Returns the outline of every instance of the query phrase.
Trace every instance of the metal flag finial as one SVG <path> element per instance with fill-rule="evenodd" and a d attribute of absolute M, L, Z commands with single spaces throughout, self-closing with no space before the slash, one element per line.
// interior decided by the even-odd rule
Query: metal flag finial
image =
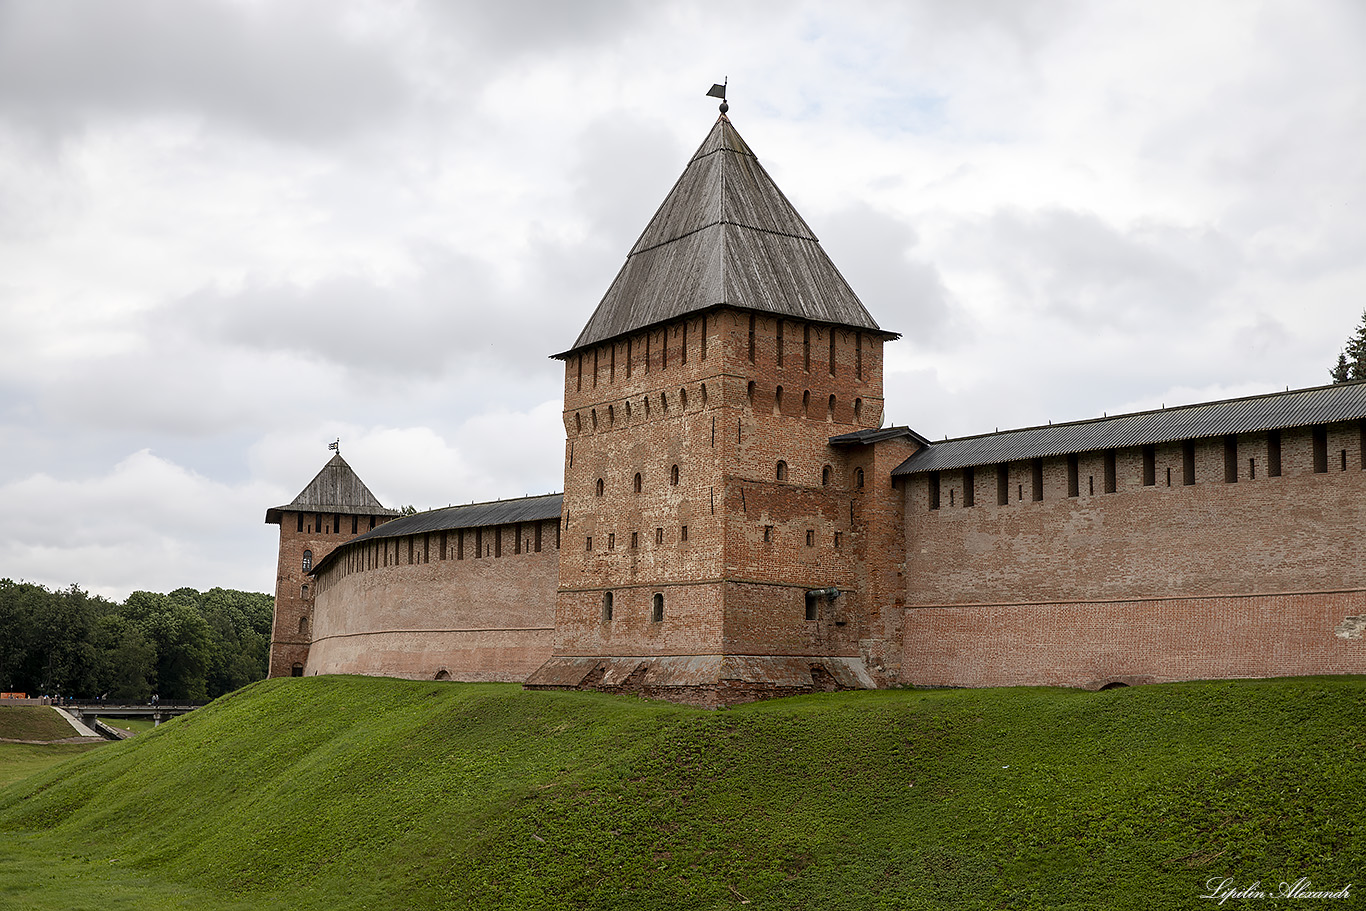
<path fill-rule="evenodd" d="M 336 441 L 328 444 L 328 449 L 336 451 L 340 456 L 340 441 L 338 437 Z"/>
<path fill-rule="evenodd" d="M 720 111 L 723 115 L 728 112 L 729 106 L 726 100 L 726 94 L 728 82 L 728 77 L 725 77 L 723 84 L 713 84 L 710 90 L 706 93 L 707 97 L 717 97 L 723 100 L 719 107 Z"/>

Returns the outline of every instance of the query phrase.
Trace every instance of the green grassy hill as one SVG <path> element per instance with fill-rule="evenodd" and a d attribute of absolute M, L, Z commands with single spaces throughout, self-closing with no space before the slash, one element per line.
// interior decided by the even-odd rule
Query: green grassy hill
<path fill-rule="evenodd" d="M 524 692 L 515 686 L 442 684 L 323 677 L 265 681 L 123 743 L 107 745 L 0 789 L 0 906 L 17 908 L 394 909 L 523 908 L 1190 908 L 1216 905 L 1200 898 L 1212 877 L 1269 887 L 1307 875 L 1317 888 L 1341 888 L 1361 878 L 1366 837 L 1366 678 L 1325 678 L 1167 685 L 1100 692 L 1042 689 L 871 692 L 810 696 L 712 712 L 598 694 Z M 1307 906 L 1293 900 L 1253 902 L 1258 908 Z"/>

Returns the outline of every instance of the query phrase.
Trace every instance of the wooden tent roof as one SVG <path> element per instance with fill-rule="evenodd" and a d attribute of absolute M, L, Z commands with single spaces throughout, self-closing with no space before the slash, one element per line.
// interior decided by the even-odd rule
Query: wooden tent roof
<path fill-rule="evenodd" d="M 326 464 L 318 474 L 291 503 L 267 509 L 265 524 L 280 524 L 283 511 L 322 512 L 367 515 L 398 515 L 397 511 L 383 507 L 338 452 Z"/>
<path fill-rule="evenodd" d="M 572 348 L 556 357 L 650 326 L 722 306 L 862 329 L 894 338 L 896 334 L 881 330 L 821 247 L 815 235 L 773 181 L 727 117 L 722 114 L 630 252 L 625 263 Z"/>

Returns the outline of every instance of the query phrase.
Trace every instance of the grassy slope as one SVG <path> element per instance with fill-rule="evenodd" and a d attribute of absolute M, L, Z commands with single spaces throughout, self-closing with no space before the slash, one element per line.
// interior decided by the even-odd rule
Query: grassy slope
<path fill-rule="evenodd" d="M 151 731 L 157 726 L 155 721 L 149 719 L 137 718 L 107 717 L 100 717 L 99 719 L 110 726 L 134 733 L 139 734 Z"/>
<path fill-rule="evenodd" d="M 0 790 L 0 830 L 16 834 L 15 850 L 0 863 L 0 897 L 21 908 L 83 907 L 49 871 L 56 858 L 92 908 L 737 908 L 744 896 L 753 908 L 998 908 L 1195 907 L 1211 875 L 1269 883 L 1306 876 L 1325 888 L 1356 882 L 1366 850 L 1366 679 L 1338 678 L 1185 684 L 1094 692 L 1037 689 L 849 693 L 781 700 L 719 713 L 595 694 L 522 692 L 515 686 L 438 684 L 326 677 L 265 681 L 124 743 L 114 744 Z"/>
<path fill-rule="evenodd" d="M 77 736 L 77 732 L 69 722 L 50 706 L 0 706 L 0 738 L 49 741 Z"/>

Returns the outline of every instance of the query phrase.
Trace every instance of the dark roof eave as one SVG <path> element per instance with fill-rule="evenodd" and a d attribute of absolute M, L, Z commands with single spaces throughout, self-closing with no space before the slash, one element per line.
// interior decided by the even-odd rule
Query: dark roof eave
<path fill-rule="evenodd" d="M 722 310 L 728 309 L 743 313 L 750 313 L 789 320 L 795 322 L 805 322 L 814 325 L 824 325 L 846 327 L 846 324 L 823 320 L 807 319 L 796 316 L 787 316 L 771 311 L 722 302 L 715 304 L 674 317 L 664 319 L 581 345 L 576 346 L 559 353 L 549 355 L 549 359 L 566 360 L 579 352 L 618 342 L 634 335 L 685 319 L 689 319 Z M 847 326 L 847 328 L 873 336 L 879 337 L 884 341 L 895 341 L 902 337 L 901 333 L 878 328 L 872 328 L 861 326 Z"/>
<path fill-rule="evenodd" d="M 932 445 L 930 441 L 914 431 L 908 426 L 895 426 L 893 427 L 858 431 L 842 434 L 829 438 L 828 443 L 833 446 L 845 446 L 868 445 L 899 438 L 909 438 L 923 447 Z"/>
<path fill-rule="evenodd" d="M 328 508 L 308 506 L 304 507 L 292 504 L 288 504 L 266 509 L 265 524 L 280 524 L 284 512 L 318 513 L 335 514 L 339 512 L 337 508 Z M 400 514 L 394 509 L 366 507 L 347 507 L 340 510 L 341 515 L 389 515 L 396 516 Z"/>
<path fill-rule="evenodd" d="M 1357 381 L 1109 416 L 957 438 L 932 443 L 911 456 L 891 472 L 894 477 L 936 471 L 1136 446 L 1366 419 L 1366 381 Z"/>

